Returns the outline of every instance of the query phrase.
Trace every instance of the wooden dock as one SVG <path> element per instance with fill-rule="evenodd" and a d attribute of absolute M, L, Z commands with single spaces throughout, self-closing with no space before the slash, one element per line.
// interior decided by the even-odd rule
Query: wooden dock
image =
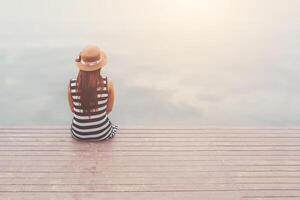
<path fill-rule="evenodd" d="M 1 127 L 0 132 L 0 199 L 9 200 L 19 199 L 32 200 L 58 199 L 59 200 L 88 199 L 139 200 L 149 199 L 162 200 L 183 200 L 187 199 L 204 200 L 259 200 L 291 200 L 300 199 L 300 129 L 292 128 L 271 128 L 265 129 L 237 128 L 219 129 L 221 128 L 201 129 L 120 129 L 114 139 L 103 142 L 82 142 L 72 139 L 68 128 L 58 127 L 29 127 L 25 128 L 11 127 Z"/>

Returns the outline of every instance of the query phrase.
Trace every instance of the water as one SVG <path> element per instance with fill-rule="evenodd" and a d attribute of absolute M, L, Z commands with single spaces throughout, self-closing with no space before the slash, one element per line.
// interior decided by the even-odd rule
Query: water
<path fill-rule="evenodd" d="M 207 1 L 177 0 L 145 1 L 147 0 L 81 1 L 66 0 L 62 1 L 13 1 L 3 1 L 0 10 L 0 83 L 1 107 L 0 126 L 19 125 L 50 125 L 69 126 L 72 116 L 69 110 L 66 93 L 67 82 L 71 77 L 76 77 L 77 71 L 74 60 L 80 49 L 87 44 L 96 44 L 104 50 L 108 57 L 108 64 L 101 72 L 113 79 L 116 93 L 116 102 L 110 118 L 121 127 L 173 127 L 228 126 L 299 126 L 300 103 L 299 68 L 300 24 L 299 1 L 293 0 L 282 1 L 270 0 L 243 0 L 213 0 Z"/>

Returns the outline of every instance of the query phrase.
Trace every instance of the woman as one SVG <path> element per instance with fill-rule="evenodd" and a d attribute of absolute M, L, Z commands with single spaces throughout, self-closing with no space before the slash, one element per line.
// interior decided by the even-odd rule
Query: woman
<path fill-rule="evenodd" d="M 74 139 L 81 140 L 95 141 L 108 139 L 113 137 L 116 133 L 118 129 L 117 125 L 112 124 L 108 117 L 108 115 L 112 110 L 114 102 L 114 90 L 112 80 L 107 78 L 107 76 L 102 76 L 100 72 L 102 68 L 107 62 L 106 54 L 97 47 L 93 45 L 89 45 L 82 50 L 76 60 L 76 64 L 79 69 L 79 72 L 77 78 L 71 79 L 68 83 L 68 97 L 70 108 L 73 113 L 73 118 L 71 126 L 71 134 Z"/>

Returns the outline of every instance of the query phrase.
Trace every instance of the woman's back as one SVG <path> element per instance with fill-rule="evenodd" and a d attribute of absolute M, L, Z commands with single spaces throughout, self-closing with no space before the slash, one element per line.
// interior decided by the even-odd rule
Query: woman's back
<path fill-rule="evenodd" d="M 78 91 L 76 85 L 77 84 L 76 79 L 70 79 L 70 89 L 73 101 L 74 111 L 71 129 L 73 136 L 77 139 L 92 139 L 103 140 L 109 138 L 114 135 L 117 129 L 117 126 L 113 125 L 109 119 L 106 111 L 108 99 L 108 84 L 107 77 L 102 79 L 104 87 L 102 89 L 97 87 L 97 101 L 98 103 L 96 107 L 94 107 L 94 110 L 89 117 L 86 113 L 83 113 L 83 109 L 80 100 L 80 96 Z"/>
<path fill-rule="evenodd" d="M 107 76 L 103 77 L 100 74 L 100 70 L 106 63 L 106 55 L 98 48 L 94 46 L 87 46 L 80 54 L 76 60 L 77 65 L 80 70 L 77 77 L 70 80 L 68 86 L 68 94 L 70 107 L 73 113 L 73 117 L 71 127 L 71 134 L 73 138 L 80 140 L 103 140 L 111 138 L 116 134 L 118 127 L 111 122 L 108 117 L 108 114 L 112 109 L 114 98 L 114 91 L 112 81 L 107 78 Z"/>

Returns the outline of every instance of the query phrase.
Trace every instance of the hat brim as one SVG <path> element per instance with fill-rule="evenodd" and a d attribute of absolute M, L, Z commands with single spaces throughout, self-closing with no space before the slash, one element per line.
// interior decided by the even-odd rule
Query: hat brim
<path fill-rule="evenodd" d="M 107 57 L 105 53 L 101 51 L 101 62 L 97 64 L 93 65 L 85 65 L 80 62 L 76 62 L 77 68 L 78 66 L 79 70 L 86 71 L 94 71 L 104 67 L 107 63 Z"/>

